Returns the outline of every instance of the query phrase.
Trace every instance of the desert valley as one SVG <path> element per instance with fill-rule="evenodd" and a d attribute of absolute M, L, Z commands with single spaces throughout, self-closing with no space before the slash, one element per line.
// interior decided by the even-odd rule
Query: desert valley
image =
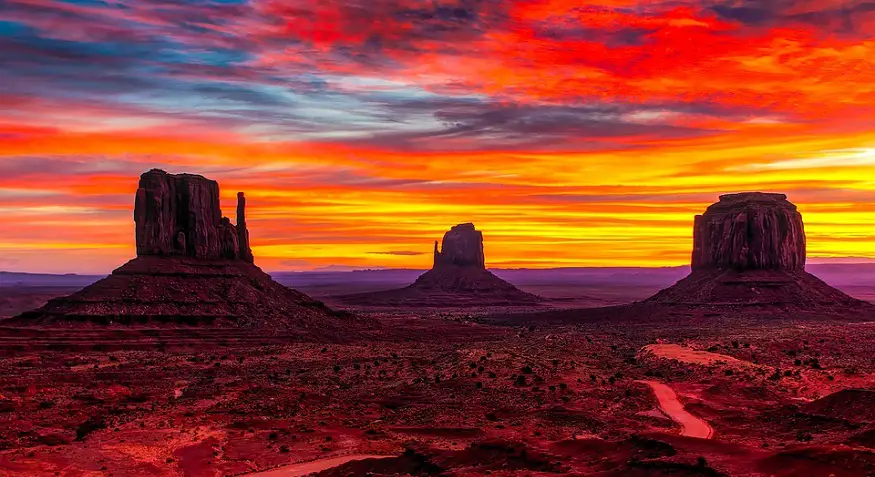
<path fill-rule="evenodd" d="M 727 194 L 694 221 L 691 267 L 662 269 L 489 270 L 483 250 L 484 234 L 473 224 L 453 225 L 435 248 L 431 271 L 264 273 L 250 251 L 245 197 L 239 193 L 236 225 L 220 215 L 217 183 L 196 175 L 174 175 L 153 169 L 141 177 L 135 200 L 137 257 L 105 277 L 4 274 L 0 290 L 4 317 L 0 325 L 0 476 L 61 476 L 413 476 L 859 476 L 875 474 L 875 316 L 873 271 L 865 265 L 806 265 L 806 239 L 801 216 L 783 194 Z"/>

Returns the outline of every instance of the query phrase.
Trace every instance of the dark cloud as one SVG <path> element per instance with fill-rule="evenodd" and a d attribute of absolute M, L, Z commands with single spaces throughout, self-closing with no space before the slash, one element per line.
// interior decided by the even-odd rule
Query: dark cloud
<path fill-rule="evenodd" d="M 709 129 L 686 125 L 683 121 L 676 122 L 674 116 L 693 115 L 716 116 L 723 118 L 743 118 L 751 115 L 753 111 L 721 106 L 709 103 L 656 103 L 648 104 L 596 103 L 577 105 L 535 105 L 512 103 L 497 103 L 489 101 L 460 98 L 436 98 L 432 100 L 396 101 L 387 110 L 392 112 L 396 121 L 405 123 L 429 113 L 441 126 L 422 131 L 376 134 L 366 139 L 355 139 L 350 142 L 389 146 L 414 150 L 437 148 L 460 150 L 480 150 L 494 148 L 505 150 L 552 150 L 612 148 L 617 147 L 627 138 L 677 138 L 701 136 L 718 132 Z"/>
<path fill-rule="evenodd" d="M 774 0 L 766 2 L 758 0 L 718 0 L 703 3 L 703 6 L 723 19 L 755 27 L 787 27 L 796 24 L 805 24 L 816 27 L 816 31 L 823 35 L 836 34 L 865 37 L 869 37 L 868 26 L 862 16 L 875 11 L 875 1 L 867 0 L 825 0 L 821 1 L 805 0 Z"/>
<path fill-rule="evenodd" d="M 584 41 L 598 43 L 613 48 L 642 45 L 646 42 L 647 35 L 652 34 L 655 30 L 651 29 L 621 26 L 614 26 L 606 28 L 590 28 L 579 25 L 579 21 L 550 23 L 545 22 L 535 26 L 533 34 L 535 39 L 547 39 L 553 41 Z"/>

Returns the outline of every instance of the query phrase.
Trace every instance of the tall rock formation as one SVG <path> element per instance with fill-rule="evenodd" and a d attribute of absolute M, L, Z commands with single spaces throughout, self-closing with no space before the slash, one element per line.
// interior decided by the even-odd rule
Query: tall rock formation
<path fill-rule="evenodd" d="M 691 273 L 672 286 L 662 290 L 646 300 L 622 305 L 596 308 L 555 310 L 486 317 L 485 321 L 505 324 L 526 325 L 600 323 L 684 323 L 697 321 L 736 320 L 823 320 L 872 321 L 875 317 L 875 306 L 847 295 L 805 271 L 806 241 L 802 216 L 784 194 L 751 192 L 723 196 L 694 220 L 692 262 Z"/>
<path fill-rule="evenodd" d="M 438 268 L 448 266 L 475 267 L 485 269 L 485 260 L 483 246 L 483 237 L 481 232 L 476 230 L 473 223 L 464 223 L 452 227 L 443 237 L 441 248 L 442 251 L 438 251 L 436 242 L 433 268 Z"/>
<path fill-rule="evenodd" d="M 752 270 L 751 269 L 804 271 L 806 257 L 806 241 L 802 217 L 795 205 L 788 201 L 786 195 L 754 192 L 722 195 L 719 201 L 709 207 L 703 215 L 696 216 L 694 224 L 694 241 L 692 257 L 692 270 L 719 269 Z"/>
<path fill-rule="evenodd" d="M 254 264 L 246 224 L 244 194 L 238 193 L 237 226 L 220 213 L 218 183 L 198 175 L 186 174 L 173 175 L 154 168 L 141 176 L 135 197 L 134 213 L 137 257 L 117 269 L 109 276 L 70 296 L 52 300 L 43 307 L 11 319 L 4 323 L 23 326 L 76 326 L 84 322 L 89 324 L 158 327 L 197 327 L 249 329 L 262 333 L 323 340 L 341 339 L 365 327 L 375 326 L 372 321 L 335 313 L 320 302 L 274 281 Z"/>
<path fill-rule="evenodd" d="M 675 285 L 654 295 L 646 303 L 719 307 L 732 306 L 767 306 L 808 308 L 859 306 L 866 304 L 833 288 L 805 271 L 806 255 L 806 240 L 802 216 L 784 194 L 750 192 L 724 195 L 694 220 L 692 265 L 692 273 Z"/>
<path fill-rule="evenodd" d="M 240 218 L 244 217 L 245 199 L 242 193 L 238 193 L 238 227 L 221 215 L 218 183 L 198 175 L 186 174 L 173 175 L 158 169 L 152 169 L 141 176 L 135 199 L 134 218 L 136 226 L 136 244 L 138 256 L 179 256 L 211 260 L 225 259 L 253 261 L 248 246 L 248 234 L 245 223 L 239 224 Z"/>
<path fill-rule="evenodd" d="M 486 269 L 482 233 L 471 223 L 464 223 L 452 227 L 443 237 L 440 249 L 436 240 L 434 244 L 434 260 L 432 269 L 422 275 L 411 285 L 401 289 L 336 297 L 342 302 L 352 305 L 383 306 L 422 306 L 445 307 L 498 306 L 528 306 L 537 305 L 542 302 L 540 297 L 522 291 Z"/>

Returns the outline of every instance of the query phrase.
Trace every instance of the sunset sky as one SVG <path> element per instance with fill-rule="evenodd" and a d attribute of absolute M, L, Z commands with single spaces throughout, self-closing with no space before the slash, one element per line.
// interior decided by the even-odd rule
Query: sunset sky
<path fill-rule="evenodd" d="M 104 273 L 134 256 L 132 204 L 139 174 L 151 168 L 203 174 L 221 183 L 224 214 L 232 216 L 236 191 L 247 192 L 249 225 L 257 264 L 267 270 L 302 270 L 334 265 L 350 267 L 429 267 L 432 245 L 452 224 L 473 221 L 484 234 L 489 267 L 657 266 L 689 263 L 693 217 L 723 193 L 751 190 L 784 191 L 804 214 L 811 258 L 875 259 L 875 3 L 870 0 L 651 0 L 0 0 L 0 270 Z"/>

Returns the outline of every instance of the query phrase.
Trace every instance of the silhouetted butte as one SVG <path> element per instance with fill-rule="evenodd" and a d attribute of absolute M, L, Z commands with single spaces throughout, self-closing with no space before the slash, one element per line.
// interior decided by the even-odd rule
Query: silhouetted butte
<path fill-rule="evenodd" d="M 320 302 L 276 282 L 254 264 L 245 217 L 245 196 L 238 193 L 237 226 L 221 215 L 218 183 L 194 174 L 170 174 L 154 168 L 141 176 L 136 194 L 134 212 L 137 257 L 114 271 L 107 277 L 70 296 L 54 299 L 39 309 L 19 315 L 7 323 L 21 326 L 136 325 L 151 327 L 212 327 L 253 329 L 263 333 L 329 339 L 352 333 L 361 322 L 358 318 L 337 314 Z"/>
<path fill-rule="evenodd" d="M 540 297 L 522 291 L 486 269 L 482 233 L 471 223 L 464 223 L 452 227 L 443 237 L 440 250 L 436 241 L 434 247 L 434 260 L 432 268 L 419 277 L 414 283 L 404 288 L 380 292 L 356 294 L 337 297 L 341 302 L 352 305 L 383 306 L 432 306 L 436 307 L 501 306 L 525 306 L 538 305 L 542 301 Z"/>

